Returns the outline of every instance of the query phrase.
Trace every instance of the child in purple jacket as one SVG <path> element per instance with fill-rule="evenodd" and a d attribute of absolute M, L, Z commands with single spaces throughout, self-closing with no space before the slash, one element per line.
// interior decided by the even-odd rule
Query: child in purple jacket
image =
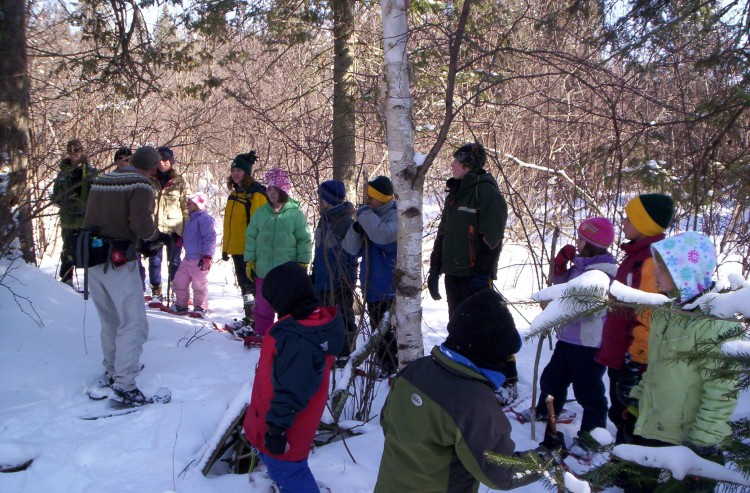
<path fill-rule="evenodd" d="M 194 313 L 203 316 L 208 311 L 207 292 L 207 276 L 212 263 L 212 258 L 216 244 L 216 235 L 214 219 L 206 212 L 207 198 L 204 193 L 198 192 L 189 196 L 187 202 L 189 218 L 185 224 L 182 238 L 185 256 L 173 280 L 173 285 L 176 297 L 175 303 L 169 308 L 172 313 L 183 314 L 188 313 L 189 288 L 192 281 Z"/>
<path fill-rule="evenodd" d="M 540 380 L 541 393 L 536 408 L 536 418 L 544 422 L 547 418 L 546 395 L 554 396 L 555 413 L 559 415 L 566 400 L 568 387 L 572 384 L 575 397 L 583 409 L 581 426 L 576 443 L 582 448 L 580 441 L 581 435 L 599 427 L 606 427 L 608 405 L 603 378 L 605 367 L 594 361 L 600 343 L 605 313 L 603 312 L 583 317 L 557 329 L 558 341 L 548 364 L 543 371 Z M 576 245 L 565 245 L 555 257 L 552 281 L 553 285 L 567 282 L 591 270 L 599 270 L 614 278 L 617 268 L 615 259 L 608 251 L 614 240 L 614 226 L 607 218 L 595 217 L 584 221 L 579 225 Z M 531 409 L 522 412 L 530 419 Z M 567 268 L 571 260 L 572 266 Z"/>

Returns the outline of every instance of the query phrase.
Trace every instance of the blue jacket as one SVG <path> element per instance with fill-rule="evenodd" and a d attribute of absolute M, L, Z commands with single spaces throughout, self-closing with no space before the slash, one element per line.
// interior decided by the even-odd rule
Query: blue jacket
<path fill-rule="evenodd" d="M 319 291 L 330 291 L 341 286 L 349 286 L 354 290 L 354 280 L 356 276 L 357 258 L 343 250 L 343 240 L 354 221 L 352 217 L 354 208 L 350 202 L 345 202 L 326 211 L 322 214 L 315 232 L 315 247 L 312 273 L 314 288 Z"/>
<path fill-rule="evenodd" d="M 214 219 L 205 211 L 195 211 L 190 214 L 183 231 L 183 246 L 185 251 L 185 255 L 184 259 L 199 259 L 204 256 L 213 257 L 216 245 L 216 235 Z"/>
<path fill-rule="evenodd" d="M 393 200 L 375 209 L 368 206 L 361 206 L 357 212 L 357 221 L 365 233 L 361 235 L 351 226 L 344 240 L 344 249 L 350 254 L 363 258 L 360 264 L 360 283 L 367 302 L 378 302 L 395 298 L 395 286 L 393 282 L 393 275 L 396 263 L 398 229 L 397 203 Z"/>

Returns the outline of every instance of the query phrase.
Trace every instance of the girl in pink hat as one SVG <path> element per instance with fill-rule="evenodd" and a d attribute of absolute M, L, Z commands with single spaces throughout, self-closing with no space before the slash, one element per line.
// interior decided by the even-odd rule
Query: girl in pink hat
<path fill-rule="evenodd" d="M 555 413 L 559 415 L 567 398 L 568 388 L 572 385 L 575 398 L 584 410 L 580 430 L 573 446 L 580 455 L 587 455 L 585 446 L 588 436 L 593 429 L 606 427 L 608 405 L 603 380 L 605 367 L 594 360 L 601 340 L 605 311 L 591 315 L 582 317 L 556 329 L 558 341 L 548 364 L 544 369 L 540 379 L 541 392 L 536 408 L 536 418 L 544 422 L 547 418 L 546 395 L 554 396 Z M 615 236 L 613 224 L 607 218 L 595 217 L 584 221 L 579 225 L 576 245 L 567 245 L 560 250 L 555 258 L 552 280 L 554 285 L 567 282 L 591 270 L 600 270 L 613 279 L 617 269 L 615 259 L 608 250 L 614 241 Z M 520 413 L 530 420 L 531 408 Z"/>
<path fill-rule="evenodd" d="M 299 203 L 290 197 L 291 181 L 288 174 L 280 168 L 272 168 L 265 175 L 268 203 L 257 210 L 247 227 L 244 258 L 248 277 L 255 280 L 257 292 L 254 309 L 254 334 L 245 337 L 245 345 L 249 347 L 259 345 L 266 332 L 274 323 L 275 313 L 272 307 L 262 295 L 263 280 L 268 272 L 275 267 L 290 261 L 299 262 L 306 270 L 311 258 L 311 236 L 307 226 L 306 217 L 299 207 Z"/>

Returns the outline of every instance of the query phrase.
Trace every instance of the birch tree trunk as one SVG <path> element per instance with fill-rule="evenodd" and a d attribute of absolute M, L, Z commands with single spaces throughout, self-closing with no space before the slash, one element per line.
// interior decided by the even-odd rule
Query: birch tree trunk
<path fill-rule="evenodd" d="M 383 103 L 383 111 L 385 116 L 388 156 L 395 191 L 398 195 L 399 225 L 397 264 L 393 279 L 396 285 L 395 326 L 397 333 L 399 363 L 401 367 L 424 355 L 421 327 L 422 312 L 421 305 L 422 279 L 421 267 L 422 245 L 422 225 L 423 177 L 416 166 L 413 142 L 412 100 L 410 93 L 410 69 L 407 53 L 409 0 L 382 0 L 385 93 Z"/>

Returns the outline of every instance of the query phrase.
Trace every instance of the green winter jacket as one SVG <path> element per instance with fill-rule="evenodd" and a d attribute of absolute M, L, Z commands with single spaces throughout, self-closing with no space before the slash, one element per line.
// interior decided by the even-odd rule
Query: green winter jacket
<path fill-rule="evenodd" d="M 731 322 L 695 318 L 655 310 L 652 314 L 650 327 L 648 368 L 642 380 L 631 392 L 630 397 L 638 400 L 639 415 L 634 432 L 643 437 L 680 445 L 687 440 L 699 445 L 719 444 L 730 433 L 729 420 L 737 404 L 736 398 L 726 397 L 727 393 L 737 388 L 737 382 L 708 379 L 697 364 L 689 365 L 684 360 L 674 361 L 677 353 L 694 349 L 698 343 L 715 340 L 718 336 L 738 326 Z"/>
<path fill-rule="evenodd" d="M 96 171 L 86 162 L 74 165 L 69 158 L 64 158 L 60 164 L 60 171 L 53 185 L 53 190 L 51 196 L 52 203 L 59 207 L 60 227 L 67 229 L 77 229 L 82 227 L 91 183 L 96 175 Z"/>
<path fill-rule="evenodd" d="M 483 170 L 478 174 L 468 173 L 460 180 L 452 178 L 447 181 L 448 193 L 430 260 L 430 268 L 448 275 L 469 276 L 477 274 L 488 275 L 495 279 L 507 218 L 507 205 L 493 176 Z"/>
<path fill-rule="evenodd" d="M 252 217 L 246 231 L 244 262 L 255 261 L 255 270 L 258 277 L 264 278 L 271 269 L 285 262 L 294 261 L 300 263 L 309 264 L 311 259 L 311 238 L 304 215 L 299 207 L 299 203 L 290 198 L 277 213 L 268 203 L 259 208 Z"/>
<path fill-rule="evenodd" d="M 484 454 L 488 451 L 512 456 L 515 445 L 511 437 L 511 426 L 494 395 L 493 387 L 485 376 L 450 359 L 435 346 L 429 356 L 418 359 L 403 370 L 394 381 L 389 395 L 381 413 L 381 423 L 385 436 L 385 443 L 374 493 L 418 492 L 423 493 L 454 492 L 458 493 L 477 492 L 480 482 L 494 489 L 510 489 L 534 482 L 539 478 L 533 474 L 517 480 L 513 470 L 489 463 Z"/>

